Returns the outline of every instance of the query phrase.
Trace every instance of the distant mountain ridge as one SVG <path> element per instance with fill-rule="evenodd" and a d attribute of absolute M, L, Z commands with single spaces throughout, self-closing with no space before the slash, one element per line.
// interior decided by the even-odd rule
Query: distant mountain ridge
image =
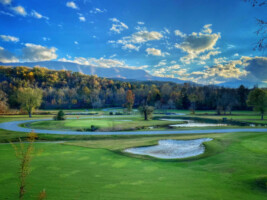
<path fill-rule="evenodd" d="M 88 65 L 82 65 L 75 63 L 70 62 L 54 61 L 44 61 L 40 62 L 35 62 L 13 63 L 0 63 L 0 65 L 5 66 L 23 66 L 32 67 L 36 66 L 45 67 L 52 70 L 67 70 L 75 72 L 81 72 L 88 75 L 96 75 L 99 77 L 111 78 L 115 78 L 124 80 L 129 79 L 129 80 L 146 81 L 162 81 L 180 83 L 180 84 L 185 82 L 187 82 L 182 80 L 174 78 L 168 78 L 153 76 L 144 70 L 140 69 L 135 69 L 119 67 L 112 67 L 108 68 L 102 67 L 96 67 Z"/>
<path fill-rule="evenodd" d="M 98 77 L 102 77 L 121 80 L 134 81 L 153 81 L 172 82 L 180 84 L 186 83 L 185 82 L 197 85 L 202 85 L 197 83 L 183 80 L 177 78 L 173 78 L 161 77 L 154 76 L 142 69 L 135 69 L 119 67 L 112 67 L 108 68 L 104 67 L 96 67 L 88 65 L 81 65 L 76 63 L 59 61 L 43 61 L 41 62 L 34 62 L 12 63 L 0 63 L 0 65 L 5 66 L 23 66 L 32 67 L 36 66 L 45 67 L 52 70 L 67 70 L 75 72 L 81 72 L 87 75 L 97 75 Z M 252 81 L 242 81 L 237 79 L 235 80 L 230 80 L 226 82 L 218 84 L 214 84 L 220 87 L 224 87 L 237 88 L 242 84 L 246 87 L 252 88 L 253 86 L 258 85 L 261 87 L 266 87 L 267 84 L 263 85 L 259 85 L 258 82 Z"/>

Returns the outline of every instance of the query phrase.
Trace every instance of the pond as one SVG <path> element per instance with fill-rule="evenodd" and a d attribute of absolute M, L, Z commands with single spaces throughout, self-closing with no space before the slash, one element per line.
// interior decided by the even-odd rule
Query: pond
<path fill-rule="evenodd" d="M 205 151 L 205 147 L 202 142 L 207 142 L 213 140 L 210 138 L 200 138 L 202 139 L 186 140 L 160 140 L 158 141 L 158 145 L 143 147 L 129 148 L 123 151 L 125 152 L 133 154 L 142 155 L 146 155 L 157 158 L 166 159 L 171 159 L 186 158 L 199 155 L 204 153 Z"/>

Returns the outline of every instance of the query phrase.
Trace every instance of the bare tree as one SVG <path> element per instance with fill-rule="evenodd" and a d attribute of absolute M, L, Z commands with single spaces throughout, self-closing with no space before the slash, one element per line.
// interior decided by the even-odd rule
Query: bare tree
<path fill-rule="evenodd" d="M 254 50 L 264 51 L 265 50 L 267 46 L 266 41 L 267 35 L 266 37 L 267 29 L 267 21 L 264 21 L 266 20 L 256 18 L 256 19 L 258 26 L 258 31 L 257 29 L 256 33 L 259 37 L 259 39 L 256 44 L 254 48 Z M 263 7 L 267 5 L 267 1 L 265 0 L 244 0 L 245 2 L 249 2 L 254 7 Z"/>

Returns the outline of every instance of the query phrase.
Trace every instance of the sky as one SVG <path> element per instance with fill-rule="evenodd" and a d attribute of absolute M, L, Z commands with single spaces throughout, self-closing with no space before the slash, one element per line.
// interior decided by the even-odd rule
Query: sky
<path fill-rule="evenodd" d="M 216 84 L 234 81 L 251 81 L 256 82 L 260 85 L 267 85 L 267 59 L 265 52 L 252 50 L 259 38 L 255 33 L 258 28 L 256 18 L 266 20 L 266 6 L 258 7 L 252 7 L 250 3 L 239 0 L 98 0 L 78 0 L 74 1 L 62 0 L 47 0 L 43 1 L 35 0 L 0 0 L 0 62 L 6 63 L 15 62 L 29 62 L 54 60 L 71 62 L 99 67 L 123 67 L 137 69 L 143 69 L 154 76 L 169 77 L 204 84 Z"/>

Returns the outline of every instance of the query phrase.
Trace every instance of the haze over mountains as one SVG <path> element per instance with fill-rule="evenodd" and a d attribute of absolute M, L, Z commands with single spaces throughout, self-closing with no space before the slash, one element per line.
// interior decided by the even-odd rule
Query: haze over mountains
<path fill-rule="evenodd" d="M 12 63 L 0 63 L 0 65 L 5 66 L 21 66 L 34 67 L 36 66 L 45 67 L 52 70 L 69 70 L 75 72 L 80 72 L 89 75 L 96 75 L 99 77 L 112 78 L 126 80 L 149 81 L 162 81 L 180 83 L 189 82 L 175 78 L 170 78 L 154 76 L 142 69 L 135 69 L 120 67 L 112 67 L 108 68 L 104 67 L 96 67 L 88 65 L 82 65 L 75 63 L 70 62 L 54 61 L 42 61 L 40 62 L 26 62 L 20 63 L 22 62 Z M 231 87 L 235 88 L 240 86 L 242 84 L 248 87 L 253 87 L 259 83 L 251 81 L 252 82 L 237 80 L 227 82 L 218 84 L 216 85 L 220 86 Z"/>
<path fill-rule="evenodd" d="M 142 69 L 135 69 L 119 67 L 112 67 L 108 68 L 104 67 L 96 67 L 88 65 L 82 65 L 75 63 L 70 62 L 54 61 L 44 61 L 40 62 L 35 62 L 13 63 L 0 63 L 0 65 L 7 66 L 23 66 L 32 67 L 36 66 L 45 67 L 49 69 L 56 70 L 69 70 L 75 72 L 80 72 L 89 75 L 96 75 L 99 77 L 112 78 L 130 80 L 147 81 L 151 80 L 152 81 L 169 81 L 177 83 L 184 83 L 185 81 L 179 79 L 173 78 L 168 78 L 153 76 L 144 70 Z"/>

